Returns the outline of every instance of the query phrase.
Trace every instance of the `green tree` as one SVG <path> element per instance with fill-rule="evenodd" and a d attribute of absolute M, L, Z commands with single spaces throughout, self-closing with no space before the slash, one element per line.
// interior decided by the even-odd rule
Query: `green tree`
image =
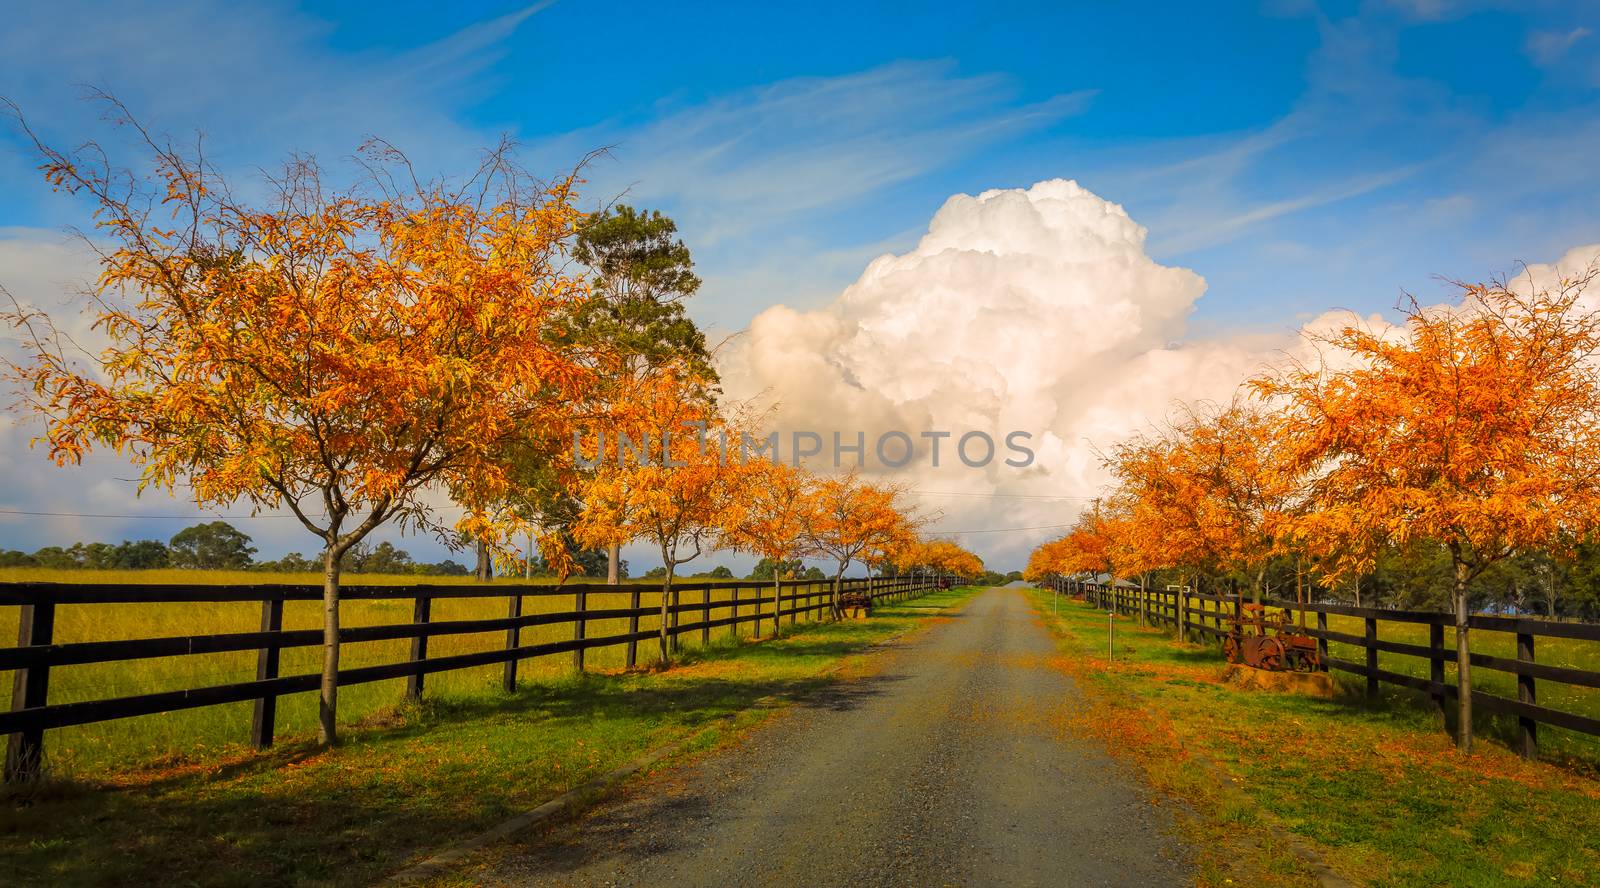
<path fill-rule="evenodd" d="M 0 567 L 39 567 L 39 562 L 34 556 L 19 550 L 2 550 L 0 554 Z"/>
<path fill-rule="evenodd" d="M 77 569 L 80 565 L 77 558 L 66 549 L 58 546 L 46 546 L 36 551 L 32 557 L 39 567 L 50 569 Z"/>
<path fill-rule="evenodd" d="M 256 549 L 250 545 L 252 539 L 223 520 L 188 527 L 173 536 L 169 543 L 171 566 L 181 568 L 221 570 L 241 570 L 249 568 Z"/>
<path fill-rule="evenodd" d="M 602 548 L 581 549 L 574 546 L 569 546 L 573 551 L 573 559 L 581 576 L 602 579 L 607 577 L 610 561 L 607 550 Z M 618 565 L 619 579 L 628 577 L 627 560 L 619 560 Z M 549 572 L 547 564 L 544 571 Z"/>
<path fill-rule="evenodd" d="M 382 541 L 374 547 L 359 543 L 346 553 L 344 560 L 344 569 L 357 573 L 378 574 L 406 574 L 413 573 L 416 565 L 410 554 L 387 541 Z"/>
<path fill-rule="evenodd" d="M 444 576 L 466 576 L 470 573 L 467 567 L 452 560 L 447 559 L 437 563 L 426 565 L 422 572 L 429 575 Z"/>
<path fill-rule="evenodd" d="M 140 541 L 125 541 L 116 547 L 115 558 L 115 566 L 120 569 L 160 569 L 170 565 L 170 553 L 166 545 L 157 540 L 142 540 Z"/>
<path fill-rule="evenodd" d="M 673 220 L 656 210 L 639 210 L 620 203 L 590 217 L 579 232 L 574 257 L 592 270 L 593 298 L 579 307 L 572 318 L 571 334 L 578 343 L 605 346 L 604 351 L 620 363 L 606 374 L 624 390 L 629 382 L 670 367 L 714 387 L 717 377 L 703 333 L 686 314 L 684 301 L 696 293 L 702 281 L 693 272 L 693 259 Z M 607 583 L 620 581 L 620 543 L 608 547 Z"/>
<path fill-rule="evenodd" d="M 748 578 L 754 580 L 770 581 L 774 579 L 800 577 L 805 570 L 802 560 L 797 559 L 782 561 L 768 557 L 764 557 L 756 564 Z"/>

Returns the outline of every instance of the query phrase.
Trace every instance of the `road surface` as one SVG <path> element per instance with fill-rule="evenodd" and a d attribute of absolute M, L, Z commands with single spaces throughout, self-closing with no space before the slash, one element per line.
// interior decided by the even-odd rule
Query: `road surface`
<path fill-rule="evenodd" d="M 850 681 L 755 730 L 745 742 L 640 782 L 580 819 L 527 835 L 504 849 L 487 871 L 472 874 L 491 883 L 546 886 L 1016 886 L 1169 885 L 1193 884 L 1168 818 L 1126 772 L 1090 743 L 1068 737 L 1065 726 L 1077 699 L 1068 677 L 1046 665 L 1054 644 L 1017 589 L 990 589 L 947 620 L 885 652 L 874 676 Z"/>

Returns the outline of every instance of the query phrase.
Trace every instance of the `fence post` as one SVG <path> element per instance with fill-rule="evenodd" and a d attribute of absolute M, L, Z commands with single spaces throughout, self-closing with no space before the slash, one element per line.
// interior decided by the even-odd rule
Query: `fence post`
<path fill-rule="evenodd" d="M 254 702 L 250 740 L 254 749 L 263 750 L 268 748 L 274 743 L 276 700 L 276 695 L 265 695 Z M 258 650 L 256 680 L 261 681 L 275 679 L 279 676 L 280 656 L 280 646 L 270 643 Z M 260 632 L 278 632 L 282 630 L 283 599 L 276 598 L 263 600 L 260 618 Z"/>
<path fill-rule="evenodd" d="M 630 591 L 630 607 L 633 611 L 629 618 L 629 636 L 636 636 L 639 631 L 639 618 L 638 611 L 641 606 L 641 594 L 639 585 L 634 584 Z M 637 657 L 638 643 L 636 638 L 630 637 L 626 650 L 626 668 L 634 668 L 637 664 Z"/>
<path fill-rule="evenodd" d="M 1365 664 L 1368 672 L 1366 683 L 1366 693 L 1369 700 L 1378 698 L 1379 693 L 1379 679 L 1374 673 L 1378 667 L 1378 650 L 1376 646 L 1377 636 L 1377 618 L 1368 617 L 1364 619 L 1365 629 L 1364 645 L 1365 653 Z"/>
<path fill-rule="evenodd" d="M 517 659 L 513 658 L 505 662 L 503 668 L 503 687 L 506 693 L 512 693 L 516 692 L 518 664 Z M 522 616 L 523 595 L 518 594 L 509 595 L 508 612 L 508 618 L 515 620 Z M 520 626 L 514 625 L 507 629 L 505 645 L 507 651 L 513 650 L 520 646 Z"/>
<path fill-rule="evenodd" d="M 424 625 L 429 623 L 431 614 L 431 596 L 420 595 L 415 598 L 413 624 Z M 411 641 L 410 660 L 415 664 L 427 659 L 428 637 L 424 633 L 413 637 Z M 406 699 L 413 701 L 420 700 L 424 686 L 424 675 L 419 672 L 414 672 L 408 676 L 407 682 Z"/>
<path fill-rule="evenodd" d="M 1524 758 L 1533 759 L 1537 757 L 1537 722 L 1530 717 L 1519 716 L 1519 752 Z M 1535 645 L 1533 633 L 1517 632 L 1517 659 L 1522 662 L 1531 663 L 1535 662 Z M 1518 672 L 1518 701 L 1531 705 L 1536 703 L 1536 692 L 1534 676 Z"/>
<path fill-rule="evenodd" d="M 711 606 L 712 584 L 708 582 L 703 591 L 701 613 L 702 620 L 701 643 L 702 648 L 709 646 L 710 636 Z"/>
<path fill-rule="evenodd" d="M 1174 593 L 1176 614 L 1175 615 L 1176 625 L 1179 641 L 1186 643 L 1188 639 L 1187 615 L 1188 599 L 1188 594 L 1185 587 L 1181 585 Z"/>
<path fill-rule="evenodd" d="M 43 728 L 31 728 L 11 735 L 8 742 L 4 776 L 7 783 L 31 781 L 41 777 L 44 733 Z M 54 602 L 40 602 L 20 608 L 18 647 L 53 644 Z M 46 705 L 48 694 L 49 665 L 43 664 L 15 671 L 12 704 L 13 711 Z"/>
<path fill-rule="evenodd" d="M 1319 637 L 1317 641 L 1319 661 L 1321 665 L 1321 671 L 1325 672 L 1329 671 L 1330 667 L 1328 662 L 1329 654 L 1328 640 L 1324 637 Z M 1316 617 L 1317 630 L 1325 634 L 1328 630 L 1328 615 L 1324 612 L 1318 611 Z"/>
<path fill-rule="evenodd" d="M 580 673 L 585 672 L 585 647 L 581 644 L 586 637 L 587 588 L 580 588 L 574 591 L 576 619 L 574 623 L 574 640 L 580 643 L 573 651 L 574 670 Z"/>
<path fill-rule="evenodd" d="M 1431 693 L 1433 704 L 1442 717 L 1447 711 L 1447 695 L 1444 688 L 1445 676 L 1444 627 L 1443 623 L 1434 623 L 1429 625 L 1429 644 L 1430 682 L 1436 687 Z"/>
<path fill-rule="evenodd" d="M 731 603 L 731 615 L 732 621 L 730 625 L 730 630 L 732 638 L 736 640 L 739 638 L 740 627 L 739 612 L 739 601 L 741 592 L 741 588 L 735 587 L 732 592 Z"/>

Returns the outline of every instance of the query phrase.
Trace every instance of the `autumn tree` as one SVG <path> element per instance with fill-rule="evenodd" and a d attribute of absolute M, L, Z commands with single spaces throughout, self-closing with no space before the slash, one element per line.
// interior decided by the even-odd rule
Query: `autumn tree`
<path fill-rule="evenodd" d="M 1551 547 L 1564 537 L 1580 538 L 1594 527 L 1600 492 L 1600 381 L 1595 361 L 1600 342 L 1600 319 L 1582 298 L 1596 274 L 1589 273 L 1533 292 L 1519 292 L 1501 283 L 1461 284 L 1462 305 L 1428 309 L 1411 302 L 1403 330 L 1384 333 L 1350 325 L 1321 344 L 1351 357 L 1347 367 L 1296 366 L 1253 382 L 1264 395 L 1282 401 L 1289 455 L 1313 478 L 1312 499 L 1315 508 L 1334 509 L 1353 535 L 1368 534 L 1402 547 L 1413 540 L 1434 539 L 1448 550 L 1452 569 L 1460 712 L 1459 747 L 1469 753 L 1472 745 L 1472 692 L 1468 636 L 1468 584 L 1489 568 L 1524 548 Z"/>
<path fill-rule="evenodd" d="M 1137 436 L 1115 447 L 1105 461 L 1117 481 L 1116 504 L 1130 520 L 1124 530 L 1124 556 L 1139 562 L 1141 571 L 1161 567 L 1219 567 L 1249 577 L 1255 602 L 1260 603 L 1268 562 L 1282 550 L 1289 523 L 1301 505 L 1301 479 L 1278 450 L 1277 417 L 1259 405 L 1236 401 L 1222 408 L 1206 405 L 1185 408 L 1160 434 Z"/>
<path fill-rule="evenodd" d="M 899 504 L 899 490 L 895 487 L 876 485 L 865 481 L 856 470 L 852 470 L 842 475 L 822 478 L 817 484 L 805 536 L 804 555 L 832 560 L 836 566 L 832 581 L 832 608 L 836 619 L 840 614 L 839 604 L 843 575 L 851 563 L 877 551 L 903 530 L 905 518 Z"/>
<path fill-rule="evenodd" d="M 661 663 L 670 662 L 673 583 L 678 567 L 696 558 L 737 527 L 749 468 L 722 449 L 718 417 L 692 380 L 684 382 L 669 374 L 656 377 L 633 390 L 626 418 L 619 416 L 612 438 L 616 449 L 597 448 L 592 455 L 601 461 L 582 484 L 579 497 L 585 506 L 573 529 L 575 538 L 585 546 L 608 546 L 625 540 L 642 539 L 655 545 L 664 563 L 660 634 Z M 631 452 L 617 437 L 624 433 L 643 450 Z"/>
<path fill-rule="evenodd" d="M 964 577 L 976 577 L 984 572 L 984 565 L 981 558 L 950 540 L 942 539 L 918 540 L 902 550 L 897 563 L 903 567 L 919 567 L 926 568 L 938 575 L 950 575 Z"/>
<path fill-rule="evenodd" d="M 258 187 L 236 188 L 198 152 L 188 155 L 148 135 L 113 102 L 112 107 L 152 154 L 149 176 L 116 170 L 96 144 L 68 154 L 35 140 L 45 176 L 57 190 L 87 198 L 97 218 L 100 276 L 86 306 L 105 345 L 98 353 L 75 353 L 42 311 L 14 303 L 6 318 L 20 330 L 29 357 L 8 368 L 26 405 L 42 419 L 49 456 L 59 464 L 77 463 L 95 446 L 127 454 L 141 470 L 140 487 L 184 488 L 202 508 L 246 502 L 256 509 L 287 509 L 323 543 L 324 641 L 319 724 L 323 744 L 336 742 L 341 565 L 347 552 L 385 522 L 443 531 L 424 493 L 449 489 L 469 506 L 498 498 L 508 485 L 505 467 L 495 459 L 506 441 L 565 435 L 564 410 L 583 396 L 592 379 L 568 349 L 553 347 L 547 324 L 585 298 L 585 286 L 562 270 L 582 214 L 574 208 L 574 177 L 539 186 L 518 171 L 504 146 L 489 152 L 481 167 L 456 184 L 419 182 L 395 150 L 375 143 L 361 154 L 368 175 L 356 187 L 335 186 L 313 160 L 298 158 Z"/>
<path fill-rule="evenodd" d="M 757 460 L 750 463 L 744 497 L 739 505 L 736 518 L 724 535 L 723 543 L 729 548 L 762 555 L 764 564 L 769 563 L 780 567 L 802 550 L 806 530 L 814 523 L 817 500 L 812 492 L 817 480 L 805 469 L 780 462 Z M 779 632 L 782 569 L 771 570 L 775 600 L 773 619 L 773 633 Z"/>

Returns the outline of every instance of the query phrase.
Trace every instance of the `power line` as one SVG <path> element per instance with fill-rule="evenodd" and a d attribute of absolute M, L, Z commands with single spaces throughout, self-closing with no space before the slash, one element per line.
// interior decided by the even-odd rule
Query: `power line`
<path fill-rule="evenodd" d="M 931 491 L 912 488 L 908 492 L 922 495 L 997 498 L 1041 500 L 1064 500 L 1091 501 L 1097 497 L 1071 495 L 1060 495 L 970 492 L 940 491 Z"/>
<path fill-rule="evenodd" d="M 292 513 L 278 513 L 231 515 L 206 514 L 186 515 L 132 514 L 88 513 L 26 510 L 0 508 L 0 515 L 101 519 L 197 521 L 208 520 L 296 519 Z M 445 506 L 438 510 L 460 509 L 460 506 Z"/>
<path fill-rule="evenodd" d="M 933 533 L 938 534 L 958 535 L 992 533 L 1002 533 L 1071 528 L 1072 524 L 1057 524 L 1026 527 L 977 529 L 953 531 L 941 530 L 934 530 Z"/>
<path fill-rule="evenodd" d="M 171 520 L 206 520 L 210 519 L 241 520 L 273 518 L 294 518 L 289 514 L 233 515 L 175 515 L 86 513 L 6 509 L 0 509 L 0 514 L 36 517 L 56 517 L 106 519 Z"/>

